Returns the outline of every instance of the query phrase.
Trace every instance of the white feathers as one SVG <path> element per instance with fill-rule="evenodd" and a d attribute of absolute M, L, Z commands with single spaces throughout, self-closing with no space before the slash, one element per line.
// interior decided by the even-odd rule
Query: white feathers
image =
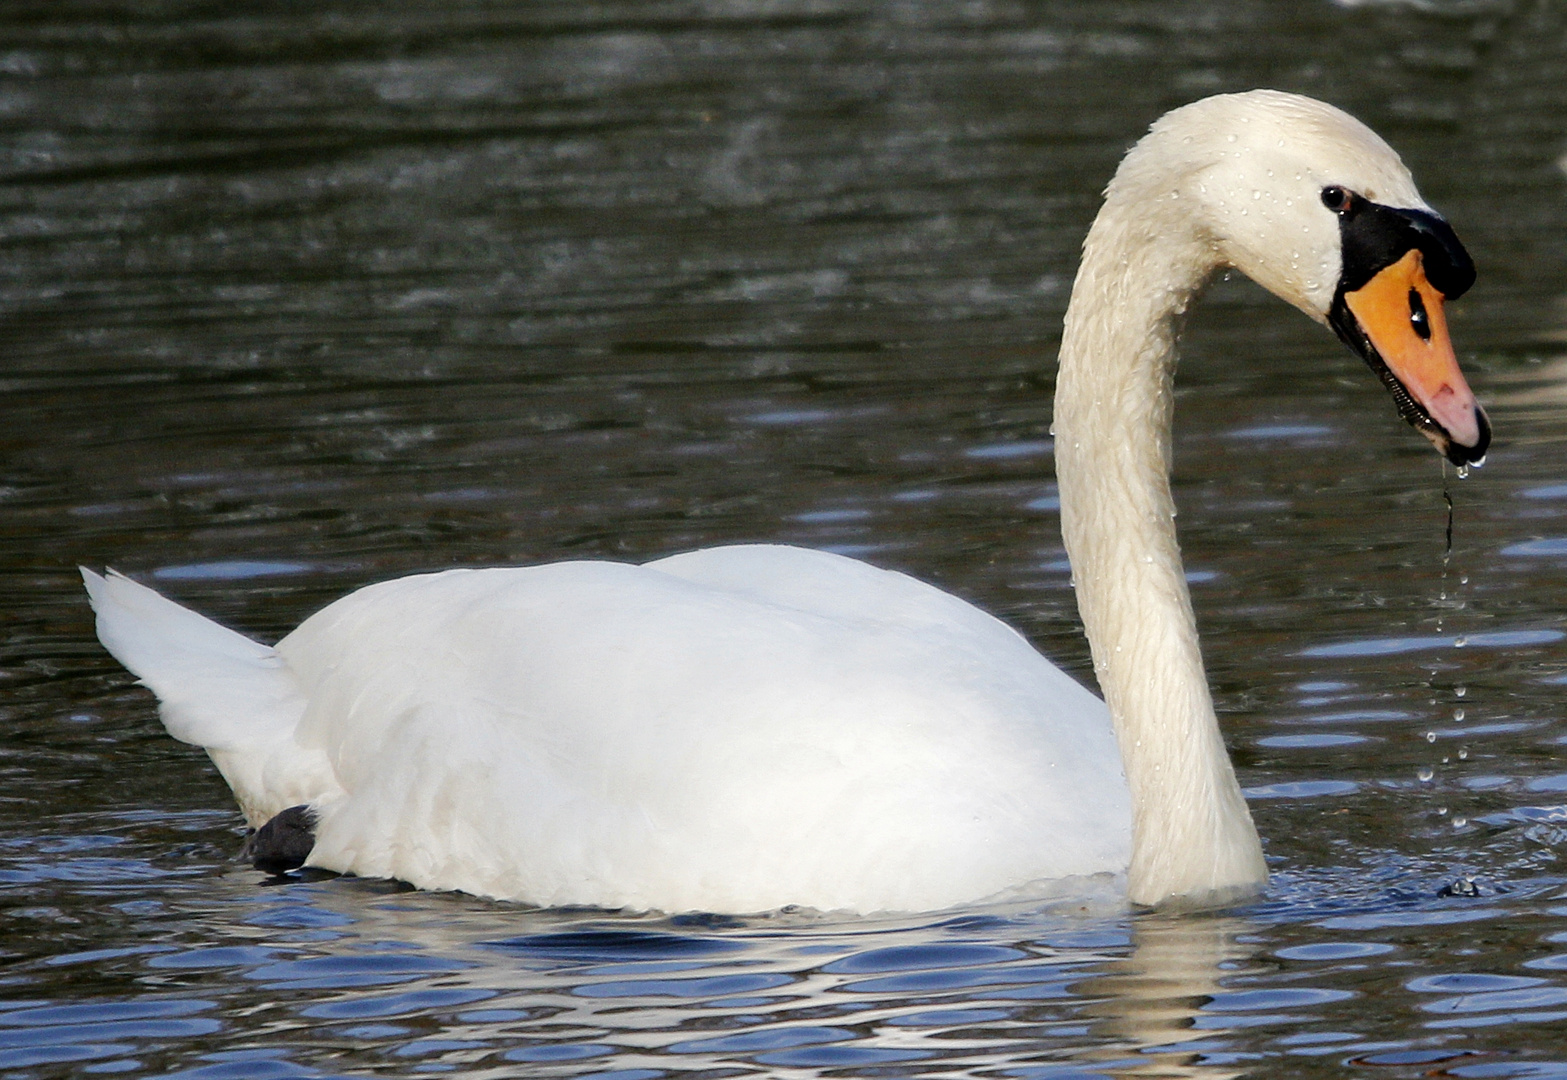
<path fill-rule="evenodd" d="M 763 910 L 794 903 L 829 909 L 932 909 L 976 899 L 1045 878 L 1119 871 L 1128 857 L 1129 804 L 1103 706 L 993 617 L 914 579 L 830 554 L 758 545 L 690 553 L 643 567 L 584 562 L 515 569 L 460 570 L 387 582 L 351 594 L 311 618 L 273 650 L 208 650 L 209 674 L 227 669 L 239 688 L 258 654 L 282 657 L 309 701 L 289 741 L 332 762 L 343 796 L 321 800 L 313 865 L 542 904 L 581 903 L 663 909 Z M 166 641 L 120 657 L 157 689 L 191 671 Z M 245 737 L 252 715 L 213 736 L 227 745 Z"/>
<path fill-rule="evenodd" d="M 174 738 L 206 748 L 229 784 L 252 826 L 257 826 L 287 807 L 335 796 L 337 787 L 325 759 L 299 745 L 293 737 L 307 702 L 293 671 L 275 651 L 167 600 L 154 591 L 112 572 L 106 577 L 85 569 L 81 573 L 97 618 L 97 633 L 104 646 L 158 696 L 162 721 Z"/>

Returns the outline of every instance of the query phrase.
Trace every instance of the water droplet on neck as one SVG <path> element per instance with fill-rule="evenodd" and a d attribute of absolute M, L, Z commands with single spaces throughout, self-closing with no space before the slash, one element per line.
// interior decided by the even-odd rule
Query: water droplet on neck
<path fill-rule="evenodd" d="M 1422 766 L 1417 770 L 1417 778 L 1422 782 L 1430 782 L 1434 776 L 1434 772 L 1430 767 Z"/>
<path fill-rule="evenodd" d="M 1466 713 L 1465 709 L 1461 708 L 1455 708 L 1453 712 L 1453 720 L 1456 722 L 1461 722 L 1465 719 Z"/>
<path fill-rule="evenodd" d="M 1454 693 L 1456 697 L 1461 698 L 1465 697 L 1467 693 L 1467 687 L 1463 685 L 1456 685 L 1454 688 Z"/>

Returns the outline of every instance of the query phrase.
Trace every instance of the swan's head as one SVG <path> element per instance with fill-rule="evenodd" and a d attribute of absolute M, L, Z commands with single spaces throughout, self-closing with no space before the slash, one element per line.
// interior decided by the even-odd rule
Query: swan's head
<path fill-rule="evenodd" d="M 1319 321 L 1327 323 L 1381 376 L 1406 420 L 1427 436 L 1448 459 L 1460 465 L 1482 460 L 1490 440 L 1490 426 L 1459 369 L 1447 331 L 1443 304 L 1467 290 L 1475 278 L 1473 263 L 1446 221 L 1423 201 L 1399 156 L 1369 128 L 1340 110 L 1311 99 L 1274 91 L 1262 90 L 1205 99 L 1166 114 L 1128 156 L 1107 193 L 1107 199 L 1166 200 L 1200 231 L 1221 265 L 1231 265 Z"/>

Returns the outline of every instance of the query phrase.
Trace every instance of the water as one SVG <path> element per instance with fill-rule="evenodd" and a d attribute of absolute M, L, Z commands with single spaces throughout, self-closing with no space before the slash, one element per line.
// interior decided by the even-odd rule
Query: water
<path fill-rule="evenodd" d="M 1375 4 L 352 4 L 214 6 L 55 1 L 0 8 L 0 339 L 4 352 L 0 858 L 0 1075 L 464 1075 L 1567 1076 L 1567 765 L 1564 760 L 1567 378 L 1567 19 L 1539 0 Z M 910 918 L 683 918 L 534 910 L 329 876 L 269 884 L 236 861 L 241 821 L 206 759 L 162 735 L 149 700 L 96 646 L 73 566 L 112 564 L 269 641 L 353 586 L 414 569 L 588 556 L 641 559 L 718 541 L 785 540 L 857 554 L 928 578 L 1002 615 L 1091 683 L 1060 546 L 1048 431 L 1054 352 L 1077 247 L 1117 157 L 1154 115 L 1193 96 L 1267 83 L 1346 105 L 1392 140 L 1477 257 L 1481 283 L 1451 310 L 1455 341 L 1498 434 L 1489 464 L 1452 486 L 1455 549 L 1444 572 L 1443 472 L 1358 362 L 1320 329 L 1242 281 L 1220 281 L 1193 313 L 1179 385 L 1176 487 L 1182 539 L 1220 716 L 1276 876 L 1261 901 L 1213 916 L 1129 915 L 1111 898 Z"/>

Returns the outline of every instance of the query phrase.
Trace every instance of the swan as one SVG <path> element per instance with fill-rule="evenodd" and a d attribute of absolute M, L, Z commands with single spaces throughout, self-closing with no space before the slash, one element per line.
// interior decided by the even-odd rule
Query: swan
<path fill-rule="evenodd" d="M 278 872 L 302 865 L 533 904 L 743 913 L 795 905 L 825 910 L 938 910 L 1106 873 L 1134 904 L 1220 904 L 1259 890 L 1268 878 L 1260 842 L 1220 736 L 1179 553 L 1169 481 L 1175 336 L 1188 302 L 1217 268 L 1234 267 L 1338 334 L 1381 376 L 1403 416 L 1458 465 L 1482 460 L 1491 429 L 1455 361 L 1442 306 L 1473 283 L 1474 266 L 1448 224 L 1424 202 L 1396 153 L 1357 119 L 1310 98 L 1260 90 L 1199 100 L 1162 116 L 1122 160 L 1085 242 L 1061 341 L 1053 432 L 1064 538 L 1103 702 L 1038 654 L 1019 634 L 981 610 L 910 577 L 832 554 L 775 545 L 720 546 L 633 565 L 588 560 L 527 567 L 446 570 L 370 585 L 330 604 L 271 648 L 223 627 L 122 576 L 82 570 L 103 645 L 156 695 L 169 733 L 208 750 L 255 832 L 248 844 L 257 867 Z"/>

